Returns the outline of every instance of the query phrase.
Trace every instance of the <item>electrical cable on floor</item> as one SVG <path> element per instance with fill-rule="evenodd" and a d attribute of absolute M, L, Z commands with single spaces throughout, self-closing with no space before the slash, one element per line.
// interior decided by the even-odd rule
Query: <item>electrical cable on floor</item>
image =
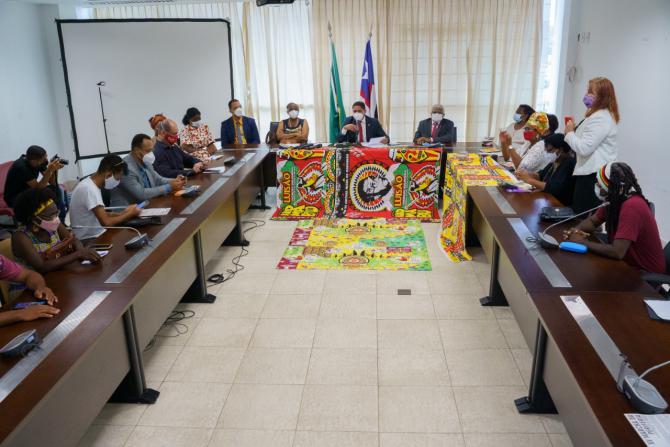
<path fill-rule="evenodd" d="M 195 312 L 191 310 L 173 310 L 171 313 L 162 325 L 158 332 L 151 340 L 145 348 L 144 352 L 150 350 L 155 345 L 156 337 L 169 338 L 175 338 L 188 332 L 188 326 L 181 322 L 184 320 L 192 318 L 195 316 Z M 161 333 L 164 329 L 169 329 L 175 331 L 172 333 Z"/>
<path fill-rule="evenodd" d="M 234 278 L 236 274 L 246 268 L 241 263 L 241 258 L 248 255 L 249 251 L 246 247 L 242 246 L 239 254 L 232 259 L 233 268 L 227 269 L 222 273 L 218 273 L 211 275 L 207 278 L 207 281 L 212 284 L 221 284 Z M 245 234 L 248 232 L 257 228 L 265 226 L 266 222 L 264 220 L 256 219 L 249 219 L 241 223 L 242 225 L 253 224 L 252 226 L 243 229 L 242 233 Z"/>

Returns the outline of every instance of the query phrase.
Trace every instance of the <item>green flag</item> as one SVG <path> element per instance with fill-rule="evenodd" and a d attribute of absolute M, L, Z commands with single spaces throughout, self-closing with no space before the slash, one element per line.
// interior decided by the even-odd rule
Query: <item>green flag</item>
<path fill-rule="evenodd" d="M 344 123 L 346 116 L 342 98 L 339 74 L 334 44 L 331 39 L 331 62 L 330 85 L 330 117 L 329 121 L 330 125 L 329 134 L 331 143 L 335 143 Z"/>

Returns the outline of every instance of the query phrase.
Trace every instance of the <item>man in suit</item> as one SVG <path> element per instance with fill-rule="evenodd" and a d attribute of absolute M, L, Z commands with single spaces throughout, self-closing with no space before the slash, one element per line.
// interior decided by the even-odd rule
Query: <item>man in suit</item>
<path fill-rule="evenodd" d="M 365 115 L 366 107 L 365 103 L 359 100 L 353 104 L 353 115 L 346 118 L 345 123 L 337 139 L 338 143 L 348 142 L 355 143 L 369 142 L 372 138 L 382 138 L 381 143 L 386 144 L 390 141 L 378 120 L 374 118 Z"/>
<path fill-rule="evenodd" d="M 421 121 L 415 134 L 414 139 L 414 144 L 433 143 L 439 143 L 444 144 L 455 143 L 454 128 L 454 123 L 450 120 L 444 118 L 444 107 L 441 105 L 433 105 L 431 111 L 431 117 Z"/>
<path fill-rule="evenodd" d="M 221 123 L 221 145 L 236 144 L 260 144 L 260 138 L 257 126 L 255 120 L 252 118 L 244 116 L 241 103 L 236 99 L 232 99 L 228 104 L 232 116 Z"/>
<path fill-rule="evenodd" d="M 123 158 L 127 167 L 127 171 L 121 179 L 119 186 L 111 190 L 111 206 L 124 206 L 142 202 L 158 196 L 182 189 L 185 183 L 185 177 L 181 175 L 174 179 L 163 177 L 154 170 L 153 165 L 155 159 L 152 141 L 148 135 L 138 133 L 132 140 L 130 153 Z"/>

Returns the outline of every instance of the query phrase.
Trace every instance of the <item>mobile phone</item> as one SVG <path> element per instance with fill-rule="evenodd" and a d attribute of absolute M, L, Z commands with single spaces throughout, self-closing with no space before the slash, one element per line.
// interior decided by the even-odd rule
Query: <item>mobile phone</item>
<path fill-rule="evenodd" d="M 106 251 L 111 250 L 111 249 L 113 246 L 113 244 L 93 244 L 90 248 L 97 251 Z"/>
<path fill-rule="evenodd" d="M 15 303 L 12 308 L 15 310 L 25 309 L 26 308 L 35 305 L 44 305 L 48 303 L 44 300 L 40 300 L 36 301 L 28 302 L 23 302 Z"/>
<path fill-rule="evenodd" d="M 150 201 L 146 200 L 142 202 L 138 204 L 137 203 L 137 208 L 142 209 L 146 207 L 149 203 L 149 202 Z"/>

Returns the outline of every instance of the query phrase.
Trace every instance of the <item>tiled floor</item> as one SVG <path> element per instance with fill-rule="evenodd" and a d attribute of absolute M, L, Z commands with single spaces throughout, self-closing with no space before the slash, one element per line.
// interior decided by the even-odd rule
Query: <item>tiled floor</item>
<path fill-rule="evenodd" d="M 219 297 L 214 304 L 180 306 L 194 311 L 196 316 L 184 322 L 189 331 L 176 337 L 159 337 L 145 356 L 148 383 L 162 392 L 157 404 L 151 406 L 107 404 L 81 442 L 80 446 L 203 447 L 324 447 L 571 446 L 560 418 L 517 414 L 512 400 L 525 394 L 532 359 L 509 309 L 482 308 L 477 301 L 488 285 L 488 266 L 479 251 L 471 263 L 453 264 L 437 250 L 438 224 L 424 224 L 433 270 L 429 272 L 280 271 L 274 268 L 287 244 L 295 223 L 267 221 L 266 226 L 246 233 L 252 242 L 249 255 L 241 259 L 245 269 L 229 282 L 210 288 Z M 207 267 L 210 272 L 223 272 L 240 249 L 223 248 Z M 246 218 L 267 219 L 268 213 L 253 212 Z M 412 289 L 411 296 L 397 296 L 399 287 Z M 165 335 L 176 335 L 175 330 L 165 329 Z"/>

